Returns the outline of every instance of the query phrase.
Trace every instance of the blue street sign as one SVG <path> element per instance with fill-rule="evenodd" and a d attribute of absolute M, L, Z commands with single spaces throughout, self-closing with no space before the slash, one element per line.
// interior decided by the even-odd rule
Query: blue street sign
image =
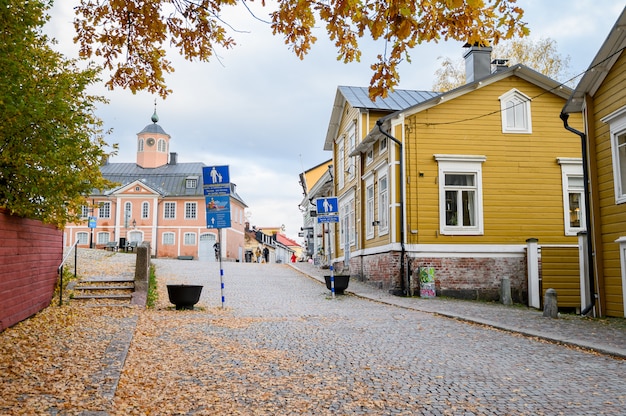
<path fill-rule="evenodd" d="M 337 215 L 325 215 L 321 216 L 317 216 L 317 222 L 320 223 L 335 223 L 339 222 L 339 216 Z"/>
<path fill-rule="evenodd" d="M 215 166 L 203 167 L 203 183 L 205 190 L 207 186 L 223 186 L 228 184 L 228 190 L 230 191 L 229 167 L 227 166 Z"/>
<path fill-rule="evenodd" d="M 207 228 L 227 228 L 231 227 L 230 199 L 231 190 L 231 186 L 229 178 L 229 166 L 211 166 L 203 168 L 203 188 L 205 197 L 205 201 Z"/>
<path fill-rule="evenodd" d="M 338 207 L 338 202 L 337 197 L 326 197 L 324 198 L 316 198 L 317 216 L 323 215 L 337 214 L 339 212 Z"/>
<path fill-rule="evenodd" d="M 89 216 L 88 219 L 88 228 L 92 228 L 93 229 L 97 227 L 97 218 L 94 216 Z"/>

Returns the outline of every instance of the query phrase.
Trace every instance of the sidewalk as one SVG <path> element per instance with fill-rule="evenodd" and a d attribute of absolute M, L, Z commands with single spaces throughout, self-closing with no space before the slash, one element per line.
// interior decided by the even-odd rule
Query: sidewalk
<path fill-rule="evenodd" d="M 492 303 L 441 298 L 424 299 L 415 297 L 411 298 L 394 296 L 383 290 L 377 289 L 355 279 L 351 279 L 346 292 L 368 299 L 404 308 L 427 312 L 455 319 L 488 326 L 503 330 L 549 341 L 582 348 L 617 357 L 626 358 L 626 319 L 616 318 L 593 319 L 574 315 L 562 315 L 557 319 L 545 318 L 542 311 L 518 305 L 507 306 L 497 303 Z M 288 263 L 293 268 L 308 276 L 325 284 L 324 275 L 330 274 L 329 270 L 320 268 L 309 263 Z"/>

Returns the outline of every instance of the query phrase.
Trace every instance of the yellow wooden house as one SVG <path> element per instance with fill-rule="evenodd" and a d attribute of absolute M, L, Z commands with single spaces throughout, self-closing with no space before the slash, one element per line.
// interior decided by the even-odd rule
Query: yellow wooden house
<path fill-rule="evenodd" d="M 626 11 L 623 11 L 563 109 L 564 120 L 567 126 L 573 129 L 573 138 L 584 140 L 586 151 L 585 158 L 588 163 L 589 175 L 591 239 L 593 253 L 588 301 L 596 308 L 596 315 L 626 317 L 626 92 L 626 31 Z M 581 113 L 584 119 L 584 128 L 578 128 L 570 120 Z"/>
<path fill-rule="evenodd" d="M 351 275 L 399 294 L 412 294 L 418 284 L 416 277 L 421 268 L 434 267 L 437 293 L 441 295 L 479 299 L 497 299 L 503 277 L 509 279 L 514 300 L 524 302 L 528 291 L 526 251 L 529 239 L 536 239 L 543 245 L 577 245 L 577 233 L 583 230 L 582 167 L 580 140 L 564 129 L 558 114 L 571 93 L 570 89 L 523 65 L 506 66 L 503 61 L 491 59 L 491 47 L 468 47 L 465 55 L 467 84 L 453 90 L 432 96 L 387 114 L 371 110 L 366 117 L 354 117 L 361 112 L 353 106 L 335 106 L 333 113 L 341 111 L 335 134 L 332 121 L 324 148 L 334 151 L 336 194 L 345 206 L 335 233 L 336 252 L 333 261 L 337 270 L 347 269 Z M 354 147 L 350 137 L 353 129 L 357 131 Z"/>

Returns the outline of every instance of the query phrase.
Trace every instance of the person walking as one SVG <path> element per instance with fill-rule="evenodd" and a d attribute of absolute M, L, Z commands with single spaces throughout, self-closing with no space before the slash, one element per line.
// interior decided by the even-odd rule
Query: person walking
<path fill-rule="evenodd" d="M 266 247 L 264 247 L 263 251 L 263 255 L 265 263 L 269 263 L 269 249 Z"/>

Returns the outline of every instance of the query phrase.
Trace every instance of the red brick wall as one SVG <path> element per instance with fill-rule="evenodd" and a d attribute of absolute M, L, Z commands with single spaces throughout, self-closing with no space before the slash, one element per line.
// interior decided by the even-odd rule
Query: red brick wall
<path fill-rule="evenodd" d="M 38 221 L 12 216 L 0 209 L 0 331 L 36 313 L 49 305 L 51 301 L 57 279 L 57 268 L 62 260 L 63 252 L 62 232 L 53 226 L 45 225 Z"/>

